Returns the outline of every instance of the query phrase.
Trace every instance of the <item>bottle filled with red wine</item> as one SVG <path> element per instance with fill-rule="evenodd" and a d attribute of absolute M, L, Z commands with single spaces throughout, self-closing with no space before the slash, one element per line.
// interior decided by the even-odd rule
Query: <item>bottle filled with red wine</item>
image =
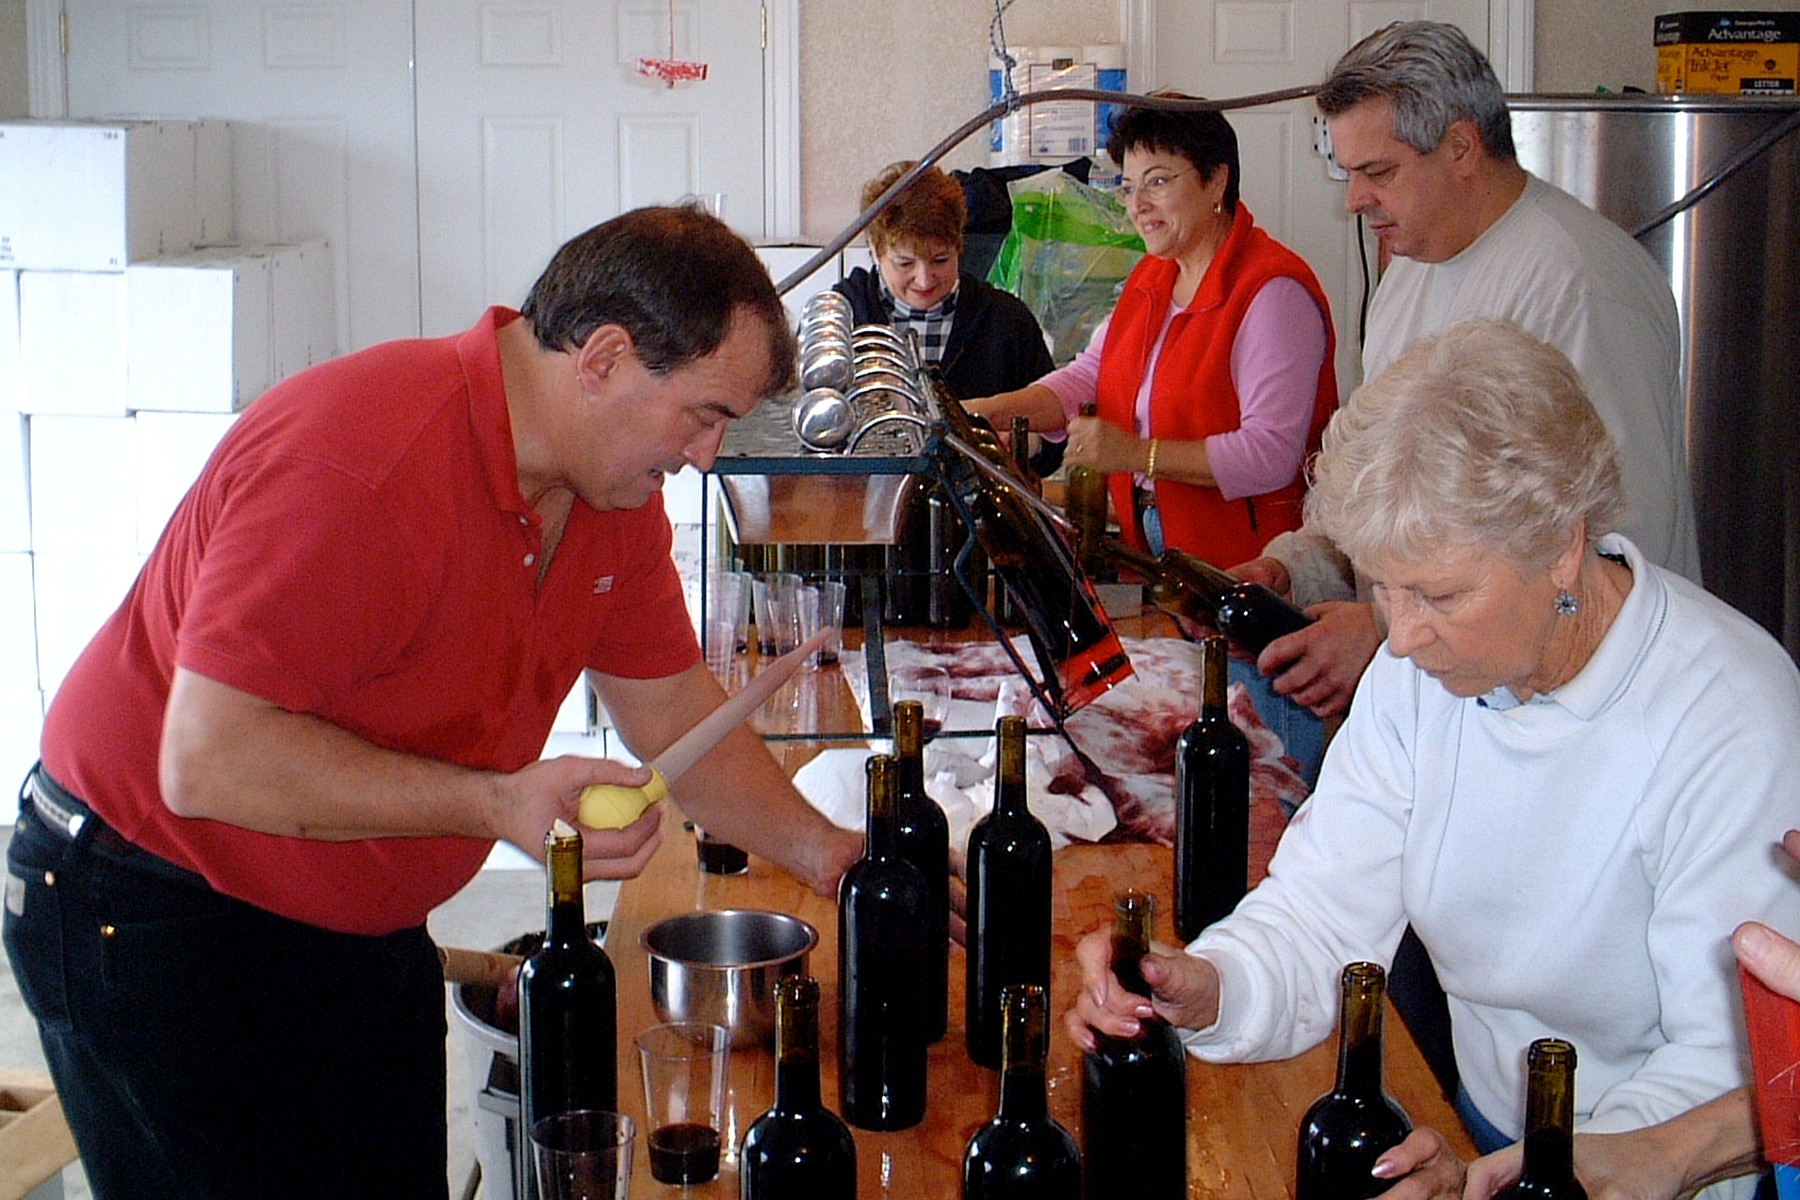
<path fill-rule="evenodd" d="M 1001 989 L 1008 984 L 1028 983 L 1049 989 L 1051 961 L 1051 845 L 1048 832 L 1028 808 L 1025 774 L 1026 719 L 1009 714 L 997 721 L 998 760 L 994 808 L 973 827 L 967 844 L 965 1025 L 969 1057 L 980 1066 L 999 1068 L 1002 1048 Z"/>
<path fill-rule="evenodd" d="M 1185 1053 L 1177 1031 L 1160 1017 L 1140 1018 L 1140 1033 L 1132 1039 L 1098 1035 L 1096 1048 L 1084 1056 L 1082 1105 L 1083 1119 L 1082 1157 L 1086 1196 L 1091 1200 L 1118 1195 L 1119 1181 L 1129 1179 L 1134 1200 L 1181 1200 L 1187 1196 Z M 1112 944 L 1112 972 L 1127 990 L 1148 998 L 1152 990 L 1142 977 L 1141 962 L 1150 949 L 1155 903 L 1150 893 L 1128 888 L 1115 898 L 1115 920 Z"/>
<path fill-rule="evenodd" d="M 1205 927 L 1229 914 L 1248 889 L 1248 850 L 1251 755 L 1246 737 L 1232 722 L 1227 711 L 1227 648 L 1223 636 L 1208 636 L 1201 642 L 1202 696 L 1199 714 L 1178 739 L 1176 754 L 1175 926 L 1181 942 L 1191 942 Z"/>
<path fill-rule="evenodd" d="M 1548 1038 L 1533 1041 L 1527 1055 L 1527 1086 L 1522 1175 L 1519 1180 L 1499 1193 L 1495 1200 L 1586 1200 L 1587 1193 L 1575 1174 L 1573 1156 L 1574 1103 L 1577 1060 L 1576 1048 L 1567 1040 Z"/>
<path fill-rule="evenodd" d="M 1296 1200 L 1359 1200 L 1381 1194 L 1393 1183 L 1371 1175 L 1377 1157 L 1409 1136 L 1412 1126 L 1407 1114 L 1383 1089 L 1383 1033 L 1386 986 L 1384 969 L 1375 963 L 1360 962 L 1348 964 L 1343 970 L 1339 1054 L 1336 1084 L 1307 1110 L 1299 1130 Z"/>
<path fill-rule="evenodd" d="M 1076 711 L 1132 675 L 1130 663 L 1090 584 L 1062 533 L 1024 497 L 1029 490 L 1012 475 L 1008 456 L 990 425 L 972 416 L 940 385 L 935 394 L 948 432 L 998 471 L 983 470 L 958 455 L 944 455 L 945 482 L 969 505 L 978 539 L 1021 615 L 1048 689 L 1064 713 Z"/>
<path fill-rule="evenodd" d="M 519 1006 L 522 1124 L 528 1131 L 539 1118 L 582 1109 L 616 1110 L 617 1106 L 616 1071 L 616 994 L 614 969 L 606 953 L 587 933 L 582 882 L 582 837 L 575 828 L 559 818 L 545 838 L 548 896 L 547 930 L 543 946 L 522 964 L 519 976 Z"/>
<path fill-rule="evenodd" d="M 1002 990 L 1003 1036 L 999 1105 L 995 1117 L 975 1132 L 966 1146 L 963 1164 L 963 1200 L 1080 1200 L 1080 1157 L 1074 1137 L 1048 1114 L 1046 1080 L 1049 1034 L 1048 993 L 1036 984 L 1012 984 Z"/>
<path fill-rule="evenodd" d="M 740 1200 L 789 1200 L 792 1196 L 823 1200 L 855 1200 L 857 1184 L 856 1153 L 851 1130 L 821 1100 L 819 1060 L 819 985 L 811 976 L 784 976 L 775 983 L 775 1091 L 773 1107 L 754 1121 L 746 1131 L 740 1151 Z"/>
<path fill-rule="evenodd" d="M 894 704 L 894 738 L 897 786 L 896 808 L 898 819 L 900 854 L 918 869 L 925 882 L 927 896 L 925 1033 L 928 1043 L 943 1039 L 947 1028 L 949 949 L 949 894 L 948 827 L 944 811 L 925 790 L 923 756 L 924 722 L 922 702 L 910 700 Z"/>
<path fill-rule="evenodd" d="M 927 890 L 921 873 L 901 855 L 895 807 L 895 763 L 891 756 L 874 755 L 867 762 L 868 796 L 866 854 L 845 873 L 839 890 L 839 1086 L 844 1118 L 861 1129 L 882 1130 L 908 1129 L 924 1118 L 928 1043 L 926 1038 Z"/>

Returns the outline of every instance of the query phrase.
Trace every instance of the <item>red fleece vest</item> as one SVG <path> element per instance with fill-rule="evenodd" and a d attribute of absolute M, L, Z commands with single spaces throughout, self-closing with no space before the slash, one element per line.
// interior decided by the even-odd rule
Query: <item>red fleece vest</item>
<path fill-rule="evenodd" d="M 1230 236 L 1218 251 L 1191 303 L 1174 317 L 1158 358 L 1150 395 L 1149 434 L 1168 441 L 1194 441 L 1239 428 L 1241 407 L 1230 370 L 1233 342 L 1247 309 L 1263 285 L 1275 277 L 1293 278 L 1308 290 L 1324 315 L 1327 340 L 1303 462 L 1317 452 L 1323 428 L 1338 404 L 1334 365 L 1335 338 L 1326 297 L 1307 263 L 1256 226 L 1246 206 L 1239 203 Z M 1257 557 L 1270 537 L 1299 527 L 1305 487 L 1303 471 L 1276 491 L 1228 501 L 1214 488 L 1157 479 L 1153 483 L 1166 543 L 1226 568 Z M 1125 430 L 1134 430 L 1136 398 L 1154 340 L 1170 304 L 1178 267 L 1173 260 L 1146 256 L 1131 273 L 1112 316 L 1102 353 L 1097 393 L 1098 415 Z M 1132 474 L 1122 473 L 1110 477 L 1111 496 L 1127 540 L 1141 548 L 1142 535 L 1133 516 Z"/>

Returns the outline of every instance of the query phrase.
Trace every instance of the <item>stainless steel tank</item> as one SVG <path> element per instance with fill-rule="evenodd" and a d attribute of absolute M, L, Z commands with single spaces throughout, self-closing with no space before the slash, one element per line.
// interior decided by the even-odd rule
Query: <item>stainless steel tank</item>
<path fill-rule="evenodd" d="M 1639 238 L 1669 277 L 1681 316 L 1689 446 L 1706 587 L 1766 626 L 1800 659 L 1800 377 L 1800 341 L 1793 332 L 1800 317 L 1800 120 L 1800 99 L 1687 96 L 1545 96 L 1511 96 L 1514 136 L 1521 164 L 1632 231 L 1705 180 L 1760 137 L 1784 126 L 1790 131 L 1685 213 Z"/>

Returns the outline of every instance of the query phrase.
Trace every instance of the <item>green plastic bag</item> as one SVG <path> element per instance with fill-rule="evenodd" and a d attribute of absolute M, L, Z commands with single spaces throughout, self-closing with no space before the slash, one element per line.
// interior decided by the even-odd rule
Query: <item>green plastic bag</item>
<path fill-rule="evenodd" d="M 988 277 L 990 282 L 1018 296 L 1030 308 L 1049 337 L 1054 361 L 1060 366 L 1070 361 L 1085 347 L 1094 330 L 1114 309 L 1123 284 L 1145 249 L 1122 205 L 1109 193 L 1082 183 L 1060 171 L 1047 171 L 1009 182 L 1013 222 Z"/>

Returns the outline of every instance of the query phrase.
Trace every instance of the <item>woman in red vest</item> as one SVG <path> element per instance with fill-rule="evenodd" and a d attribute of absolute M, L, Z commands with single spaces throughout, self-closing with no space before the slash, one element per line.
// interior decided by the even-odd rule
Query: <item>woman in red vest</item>
<path fill-rule="evenodd" d="M 1133 107 L 1114 119 L 1108 148 L 1124 172 L 1116 193 L 1125 203 L 1148 252 L 1126 281 L 1115 310 L 1075 360 L 1022 389 L 969 401 L 967 407 L 1004 429 L 1016 413 L 1029 417 L 1034 432 L 1067 432 L 1066 464 L 1092 466 L 1110 474 L 1112 501 L 1127 539 L 1158 554 L 1170 545 L 1226 567 L 1256 557 L 1271 536 L 1299 526 L 1305 486 L 1302 470 L 1337 402 L 1333 330 L 1326 298 L 1308 264 L 1259 228 L 1239 198 L 1239 159 L 1235 133 L 1220 113 Z"/>

